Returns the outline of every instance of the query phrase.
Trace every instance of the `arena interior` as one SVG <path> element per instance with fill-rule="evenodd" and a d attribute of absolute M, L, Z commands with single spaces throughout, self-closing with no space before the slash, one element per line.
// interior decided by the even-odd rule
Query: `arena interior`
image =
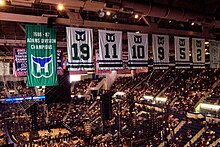
<path fill-rule="evenodd" d="M 220 0 L 214 0 L 0 0 L 0 143 L 2 147 L 143 147 L 220 147 L 220 16 Z M 35 45 L 47 41 L 55 44 L 57 67 L 56 71 L 57 85 L 47 85 L 41 84 L 30 87 L 30 78 L 32 70 L 36 66 L 39 71 L 45 70 L 45 75 L 49 71 L 33 58 L 29 61 L 26 49 L 29 54 L 33 49 L 44 50 L 50 50 L 50 45 Z M 29 31 L 43 25 L 46 29 L 54 28 L 56 32 L 56 40 L 31 40 Z M 77 43 L 68 45 L 70 41 L 74 42 L 74 36 L 78 42 L 88 40 L 89 44 L 84 44 L 77 48 Z M 76 30 L 80 28 L 77 35 L 69 35 L 67 28 Z M 109 43 L 104 45 L 102 36 L 103 32 L 107 34 L 106 39 Z M 35 37 L 42 37 L 41 32 L 34 32 Z M 103 45 L 106 50 L 106 55 L 102 56 L 102 50 Z M 130 46 L 141 42 L 145 43 L 138 46 Z M 134 34 L 134 42 L 129 38 Z M 109 47 L 111 42 L 117 43 Z M 50 66 L 48 61 L 44 66 Z M 44 37 L 50 36 L 45 32 Z M 75 56 L 70 58 L 70 53 Z M 33 61 L 32 65 L 28 62 Z"/>

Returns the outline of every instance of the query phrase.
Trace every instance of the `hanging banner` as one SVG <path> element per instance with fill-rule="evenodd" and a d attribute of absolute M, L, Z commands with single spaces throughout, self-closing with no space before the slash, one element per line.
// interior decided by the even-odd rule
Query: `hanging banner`
<path fill-rule="evenodd" d="M 153 52 L 154 68 L 157 69 L 168 69 L 169 67 L 169 36 L 167 35 L 157 35 L 153 34 L 152 37 L 152 48 Z"/>
<path fill-rule="evenodd" d="M 67 44 L 68 58 L 68 62 L 69 70 L 72 71 L 83 71 L 94 70 L 93 53 L 93 36 L 92 29 L 79 28 L 67 27 L 66 26 L 67 36 Z"/>
<path fill-rule="evenodd" d="M 27 75 L 27 55 L 26 48 L 15 48 L 13 49 L 14 57 L 14 67 L 13 71 L 15 76 L 18 77 L 28 76 Z M 63 53 L 61 49 L 57 49 L 57 74 L 59 75 L 63 75 L 64 71 L 63 70 L 62 53 Z"/>
<path fill-rule="evenodd" d="M 98 50 L 95 50 L 95 71 L 96 75 L 105 75 L 110 74 L 112 70 L 111 69 L 107 69 L 103 70 L 102 68 L 102 71 L 99 67 L 98 61 L 99 55 Z"/>
<path fill-rule="evenodd" d="M 100 70 L 107 69 L 121 69 L 123 68 L 122 59 L 122 32 L 120 31 L 111 31 L 99 30 L 99 56 L 98 60 L 99 68 Z"/>
<path fill-rule="evenodd" d="M 27 74 L 27 55 L 26 48 L 15 48 L 13 49 L 14 59 L 14 66 L 13 71 L 14 69 L 14 74 L 16 77 L 20 77 L 28 75 Z"/>
<path fill-rule="evenodd" d="M 57 75 L 63 75 L 64 74 L 63 65 L 63 60 L 62 62 L 63 56 L 63 51 L 61 49 L 57 49 Z"/>
<path fill-rule="evenodd" d="M 220 42 L 218 41 L 209 41 L 210 58 L 210 68 L 220 68 Z"/>
<path fill-rule="evenodd" d="M 148 34 L 144 34 L 128 32 L 127 34 L 128 38 L 128 67 L 132 69 L 136 69 L 146 67 L 148 66 Z"/>
<path fill-rule="evenodd" d="M 176 68 L 190 68 L 190 64 L 189 51 L 189 38 L 187 37 L 179 37 L 175 36 L 174 38 L 175 42 L 175 58 Z"/>
<path fill-rule="evenodd" d="M 37 25 L 26 25 L 26 42 L 28 65 L 27 72 L 28 70 L 27 77 L 27 85 L 28 87 L 39 86 L 53 86 L 58 85 L 57 70 L 57 58 L 56 37 L 56 30 L 53 28 L 48 28 L 47 26 Z"/>
<path fill-rule="evenodd" d="M 205 39 L 192 38 L 192 56 L 193 64 L 193 68 L 205 68 Z"/>
<path fill-rule="evenodd" d="M 10 75 L 10 63 L 0 62 L 0 76 L 5 76 Z"/>

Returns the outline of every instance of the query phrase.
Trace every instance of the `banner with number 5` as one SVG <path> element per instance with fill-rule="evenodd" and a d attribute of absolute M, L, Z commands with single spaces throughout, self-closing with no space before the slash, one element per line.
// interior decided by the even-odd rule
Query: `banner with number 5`
<path fill-rule="evenodd" d="M 196 68 L 205 68 L 205 39 L 192 38 L 192 51 L 193 67 Z"/>
<path fill-rule="evenodd" d="M 148 65 L 148 34 L 133 33 L 129 32 L 127 33 L 128 37 L 128 65 L 131 69 L 135 69 L 145 67 L 149 66 Z"/>
<path fill-rule="evenodd" d="M 99 30 L 99 54 L 98 59 L 99 69 L 103 70 L 104 69 L 119 69 L 123 68 L 122 59 L 122 32 L 120 31 L 113 31 Z"/>
<path fill-rule="evenodd" d="M 169 67 L 169 36 L 167 35 L 158 35 L 154 34 L 152 35 L 152 39 L 153 43 L 152 41 L 153 56 L 154 64 L 154 68 L 159 69 L 157 68 L 162 69 L 168 69 Z"/>
<path fill-rule="evenodd" d="M 80 28 L 66 27 L 67 35 L 67 42 L 68 60 L 69 70 L 72 71 L 83 71 L 94 70 L 93 53 L 93 36 L 92 29 Z"/>
<path fill-rule="evenodd" d="M 187 37 L 179 37 L 176 36 L 174 37 L 175 41 L 175 56 L 176 68 L 190 68 L 190 64 L 189 51 L 189 38 Z"/>

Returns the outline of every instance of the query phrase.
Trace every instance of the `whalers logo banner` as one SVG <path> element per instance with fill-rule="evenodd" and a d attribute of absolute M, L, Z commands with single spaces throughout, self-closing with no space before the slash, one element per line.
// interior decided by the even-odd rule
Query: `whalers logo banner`
<path fill-rule="evenodd" d="M 56 30 L 53 28 L 48 28 L 47 26 L 35 25 L 26 25 L 26 42 L 28 63 L 27 72 L 28 70 L 27 79 L 27 85 L 28 87 L 37 86 L 53 86 L 58 85 L 57 72 L 57 65 L 56 61 L 57 57 L 56 40 Z"/>
<path fill-rule="evenodd" d="M 128 67 L 132 69 L 136 69 L 146 67 L 148 66 L 148 34 L 141 34 L 129 32 L 127 32 L 128 38 Z"/>
<path fill-rule="evenodd" d="M 175 56 L 176 68 L 190 68 L 190 64 L 189 51 L 189 38 L 187 37 L 181 37 L 175 36 L 174 39 L 175 43 L 174 41 L 175 45 Z"/>
<path fill-rule="evenodd" d="M 212 40 L 213 41 L 209 41 L 210 58 L 210 68 L 220 68 L 220 41 L 216 41 Z"/>
<path fill-rule="evenodd" d="M 192 56 L 193 64 L 193 68 L 205 68 L 205 39 L 193 38 L 192 39 Z"/>
<path fill-rule="evenodd" d="M 152 37 L 152 48 L 153 52 L 154 68 L 157 69 L 168 69 L 169 67 L 169 36 L 167 35 L 159 35 L 153 34 Z"/>
<path fill-rule="evenodd" d="M 123 68 L 122 59 L 122 32 L 118 31 L 114 31 L 98 30 L 99 34 L 99 55 L 98 59 L 99 67 L 100 70 L 117 69 L 121 69 Z"/>
<path fill-rule="evenodd" d="M 66 28 L 67 34 L 67 44 L 68 58 L 69 70 L 72 71 L 85 71 L 94 70 L 93 53 L 93 36 L 92 29 L 78 28 L 68 27 Z"/>

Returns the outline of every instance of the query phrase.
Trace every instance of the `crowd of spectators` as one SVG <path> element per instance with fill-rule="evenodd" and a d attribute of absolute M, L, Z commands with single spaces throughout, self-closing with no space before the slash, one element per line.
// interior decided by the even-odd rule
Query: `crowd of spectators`
<path fill-rule="evenodd" d="M 36 96 L 36 93 L 34 87 L 26 87 L 25 81 L 23 80 L 19 81 L 7 81 L 6 84 L 5 84 L 8 90 L 7 93 L 7 97 L 23 97 L 32 96 Z"/>
<path fill-rule="evenodd" d="M 216 97 L 219 95 L 219 85 L 215 83 L 218 82 L 220 70 L 214 69 L 175 69 L 171 68 L 166 70 L 162 69 L 149 70 L 148 72 L 138 73 L 131 77 L 120 77 L 113 83 L 110 91 L 103 92 L 99 89 L 100 97 L 93 96 L 85 97 L 83 96 L 89 88 L 97 86 L 101 79 L 97 80 L 86 79 L 75 83 L 71 93 L 74 95 L 70 103 L 57 103 L 47 104 L 44 102 L 36 102 L 36 119 L 37 125 L 35 129 L 38 131 L 43 130 L 50 130 L 54 128 L 66 129 L 70 132 L 54 136 L 35 136 L 33 143 L 37 146 L 72 146 L 77 144 L 79 146 L 86 146 L 90 145 L 95 146 L 101 145 L 106 146 L 138 146 L 142 145 L 151 146 L 157 146 L 165 140 L 167 135 L 171 134 L 170 146 L 182 146 L 192 139 L 195 134 L 206 125 L 194 120 L 190 120 L 186 118 L 186 112 L 193 111 L 196 104 L 200 98 L 204 97 L 207 93 Z M 16 137 L 21 144 L 28 143 L 29 137 L 21 134 L 29 131 L 34 123 L 27 115 L 33 117 L 32 109 L 23 110 L 19 109 L 19 103 L 5 103 L 0 105 L 2 117 L 0 124 L 1 130 L 5 131 L 6 124 L 8 132 Z M 102 105 L 104 93 L 106 93 L 111 97 L 117 90 L 126 94 L 112 98 L 112 104 L 110 109 L 111 114 L 109 119 L 103 121 L 103 110 L 100 106 Z M 210 144 L 218 138 L 217 132 L 213 127 L 209 127 L 206 132 L 199 138 L 197 142 L 193 143 L 194 146 L 201 146 Z M 9 87 L 15 89 L 17 96 L 34 96 L 34 90 L 26 88 L 24 83 L 21 81 L 16 83 L 14 82 L 8 82 Z M 167 97 L 167 102 L 162 106 L 154 105 L 153 102 L 157 95 Z M 140 99 L 145 95 L 153 96 L 152 105 L 140 103 Z M 173 130 L 179 125 L 182 120 L 187 121 L 176 134 Z"/>
<path fill-rule="evenodd" d="M 79 81 L 74 83 L 74 85 L 72 85 L 73 89 L 71 89 L 71 94 L 74 95 L 81 95 L 85 94 L 88 88 L 89 88 L 89 84 L 90 84 L 92 80 L 90 79 L 83 79 L 85 80 Z"/>
<path fill-rule="evenodd" d="M 99 77 L 99 78 L 92 80 L 90 84 L 89 83 L 89 88 L 93 88 L 96 87 L 103 78 L 104 77 Z"/>
<path fill-rule="evenodd" d="M 4 99 L 7 95 L 5 89 L 4 82 L 2 81 L 0 81 L 0 99 Z"/>
<path fill-rule="evenodd" d="M 211 124 L 206 124 L 206 131 L 199 137 L 201 138 L 198 138 L 196 142 L 192 144 L 192 147 L 204 147 L 209 146 L 215 141 L 219 138 L 220 138 L 220 134 L 218 133 L 220 133 L 219 129 L 220 125 L 219 123 L 217 124 L 209 123 Z"/>

